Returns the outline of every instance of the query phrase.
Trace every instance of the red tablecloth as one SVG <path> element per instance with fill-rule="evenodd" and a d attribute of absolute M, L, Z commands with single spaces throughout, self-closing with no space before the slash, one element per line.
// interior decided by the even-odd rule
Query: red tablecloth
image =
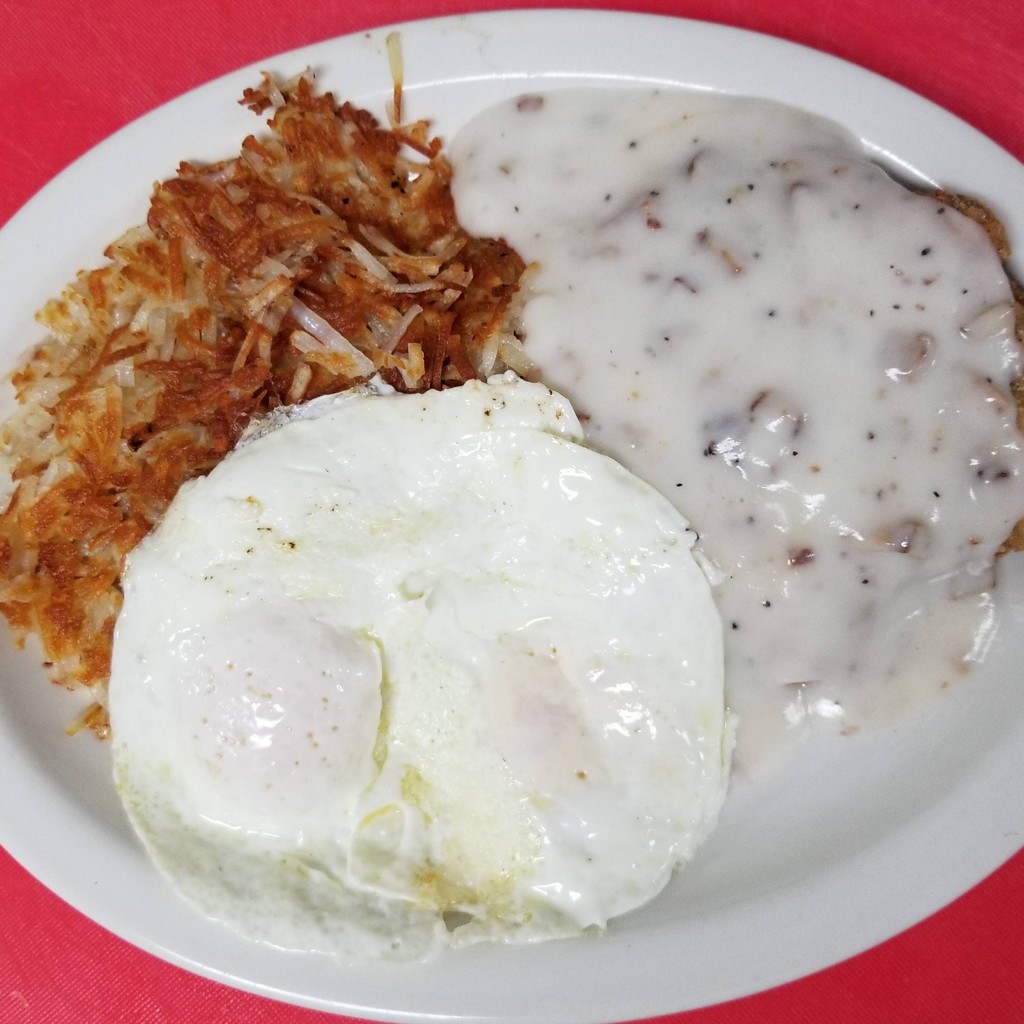
<path fill-rule="evenodd" d="M 495 8 L 544 4 L 462 0 L 234 0 L 108 0 L 87 5 L 67 0 L 3 0 L 0 9 L 0 223 L 74 158 L 121 126 L 171 97 L 225 72 L 293 47 L 393 21 Z M 696 18 L 754 29 L 813 46 L 884 74 L 952 110 L 1024 160 L 1024 10 L 1017 0 L 874 0 L 623 0 L 616 4 L 589 4 Z M 1024 1022 L 1024 855 L 1020 855 L 948 908 L 881 946 L 817 975 L 747 999 L 670 1018 L 680 1024 L 917 1022 Z M 310 1024 L 337 1018 L 268 1001 L 197 978 L 134 949 L 67 907 L 0 850 L 0 1022 L 31 1024 L 150 1024 L 154 1022 Z"/>

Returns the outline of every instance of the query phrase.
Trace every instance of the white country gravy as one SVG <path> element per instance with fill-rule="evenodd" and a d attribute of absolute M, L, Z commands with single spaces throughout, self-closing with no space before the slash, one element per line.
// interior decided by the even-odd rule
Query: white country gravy
<path fill-rule="evenodd" d="M 998 621 L 992 566 L 994 553 L 1024 510 L 1024 465 L 1010 383 L 1022 370 L 1010 286 L 983 229 L 950 208 L 908 191 L 867 160 L 859 142 L 833 123 L 771 102 L 681 91 L 583 89 L 524 96 L 486 112 L 461 131 L 452 146 L 458 216 L 470 232 L 504 237 L 537 266 L 524 316 L 528 350 L 546 383 L 568 395 L 587 422 L 590 441 L 672 497 L 700 534 L 700 548 L 723 577 L 717 589 L 725 633 L 730 702 L 740 715 L 738 763 L 747 767 L 774 740 L 826 718 L 845 731 L 883 720 L 952 682 L 984 653 Z"/>

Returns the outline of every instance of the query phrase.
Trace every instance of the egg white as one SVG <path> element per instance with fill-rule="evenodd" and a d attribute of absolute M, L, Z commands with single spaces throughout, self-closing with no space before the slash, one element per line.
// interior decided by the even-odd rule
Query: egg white
<path fill-rule="evenodd" d="M 345 956 L 421 957 L 451 943 L 535 941 L 590 932 L 654 897 L 712 828 L 724 795 L 728 769 L 721 627 L 708 582 L 690 554 L 694 536 L 669 501 L 610 459 L 581 445 L 578 419 L 564 397 L 508 376 L 419 396 L 362 391 L 321 399 L 261 426 L 207 477 L 184 486 L 159 527 L 133 552 L 124 576 L 124 605 L 116 630 L 110 692 L 116 784 L 132 822 L 162 873 L 200 911 L 264 942 Z"/>

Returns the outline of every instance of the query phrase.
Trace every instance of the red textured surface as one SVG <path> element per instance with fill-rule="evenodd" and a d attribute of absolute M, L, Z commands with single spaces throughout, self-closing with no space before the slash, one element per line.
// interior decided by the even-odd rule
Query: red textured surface
<path fill-rule="evenodd" d="M 67 0 L 0 0 L 0 223 L 77 156 L 129 121 L 185 90 L 235 68 L 297 46 L 393 21 L 537 3 L 447 2 L 440 0 L 245 0 L 114 0 L 89 6 Z M 1019 855 L 953 905 L 879 947 L 811 977 L 737 1002 L 668 1018 L 678 1024 L 869 1024 L 876 1021 L 1005 1024 L 1024 1020 L 1024 855 Z M 1016 0 L 929 0 L 652 0 L 646 3 L 588 4 L 697 18 L 753 29 L 819 48 L 882 73 L 955 112 L 1024 161 L 1024 10 Z M 158 1022 L 312 1024 L 339 1018 L 269 1002 L 187 974 L 130 947 L 70 909 L 0 851 L 0 1024 L 154 1024 Z"/>

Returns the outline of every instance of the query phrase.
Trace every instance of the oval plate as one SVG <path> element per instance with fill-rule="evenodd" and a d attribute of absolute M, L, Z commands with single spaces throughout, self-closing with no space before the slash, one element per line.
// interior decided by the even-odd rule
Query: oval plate
<path fill-rule="evenodd" d="M 429 1017 L 584 1024 L 670 1013 L 745 995 L 815 971 L 894 935 L 964 892 L 1015 852 L 1024 806 L 1024 717 L 1013 669 L 1024 660 L 1024 572 L 1017 559 L 1002 563 L 1007 612 L 989 658 L 967 681 L 898 728 L 808 744 L 798 761 L 768 784 L 735 783 L 719 828 L 691 866 L 651 905 L 616 922 L 606 937 L 521 948 L 477 947 L 422 965 L 346 964 L 257 945 L 197 916 L 171 892 L 141 852 L 112 789 L 107 749 L 85 737 L 70 741 L 62 729 L 78 710 L 73 697 L 42 682 L 38 653 L 2 643 L 0 710 L 0 838 L 9 851 L 52 890 L 100 924 L 156 955 L 224 983 L 294 1003 L 369 1018 L 422 1021 Z M 869 151 L 904 175 L 990 200 L 1014 237 L 1024 237 L 1024 167 L 962 121 L 884 79 L 828 56 L 754 33 L 676 19 L 598 12 L 532 11 L 465 16 L 398 26 L 404 56 L 406 116 L 430 118 L 446 138 L 487 105 L 525 90 L 588 83 L 661 83 L 761 96 L 792 103 L 832 118 L 861 136 Z M 382 115 L 391 87 L 385 44 L 387 28 L 297 50 L 224 77 L 152 112 L 90 151 L 29 202 L 0 233 L 0 313 L 6 326 L 0 361 L 7 368 L 39 333 L 32 314 L 82 267 L 99 264 L 104 245 L 145 215 L 152 181 L 171 176 L 179 161 L 223 159 L 262 124 L 236 102 L 264 68 L 286 77 L 312 66 L 321 85 Z M 41 240 L 61 237 L 56 253 Z"/>

